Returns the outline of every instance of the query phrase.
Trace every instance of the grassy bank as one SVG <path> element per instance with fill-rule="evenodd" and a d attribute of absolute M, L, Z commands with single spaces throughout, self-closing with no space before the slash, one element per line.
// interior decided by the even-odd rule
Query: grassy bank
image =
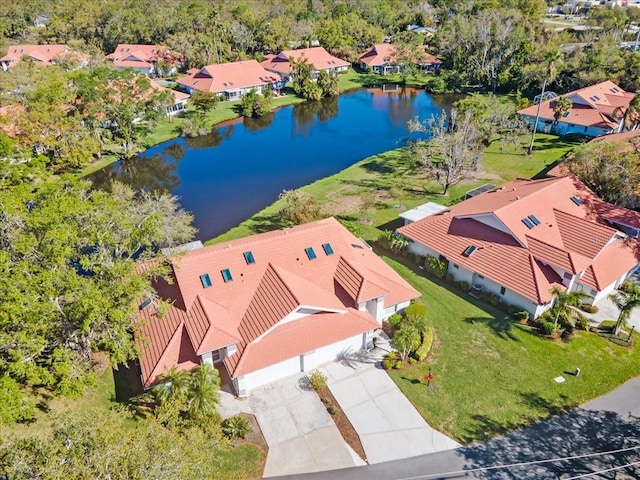
<path fill-rule="evenodd" d="M 436 338 L 433 349 L 426 363 L 415 364 L 404 369 L 389 371 L 390 375 L 430 425 L 464 443 L 480 440 L 562 412 L 608 392 L 640 373 L 640 349 L 618 347 L 595 334 L 581 331 L 569 340 L 551 340 L 540 337 L 527 326 L 515 323 L 502 312 L 480 303 L 469 296 L 430 280 L 406 264 L 386 258 L 387 262 L 419 291 L 427 308 L 428 321 L 434 328 Z M 429 389 L 423 383 L 430 365 L 436 378 Z M 559 384 L 553 380 L 563 375 L 567 382 Z M 578 366 L 582 371 L 579 377 L 572 374 Z"/>
<path fill-rule="evenodd" d="M 403 148 L 376 155 L 363 160 L 334 175 L 317 181 L 302 188 L 316 199 L 324 216 L 335 216 L 340 219 L 352 222 L 362 237 L 369 241 L 376 240 L 382 228 L 396 226 L 399 212 L 429 201 L 450 205 L 460 200 L 468 190 L 485 183 L 500 184 L 515 178 L 530 178 L 542 173 L 571 150 L 573 144 L 565 142 L 555 136 L 540 134 L 536 137 L 534 154 L 530 156 L 514 147 L 502 151 L 498 143 L 492 144 L 485 152 L 482 168 L 476 179 L 452 187 L 446 197 L 441 195 L 442 188 L 417 168 L 408 150 Z M 278 214 L 284 203 L 278 200 L 249 219 L 208 243 L 216 243 L 246 236 L 280 227 Z"/>

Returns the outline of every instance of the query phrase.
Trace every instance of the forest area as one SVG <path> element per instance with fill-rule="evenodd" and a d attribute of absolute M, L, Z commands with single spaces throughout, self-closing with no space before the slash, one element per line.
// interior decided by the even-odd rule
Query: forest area
<path fill-rule="evenodd" d="M 124 405 L 93 426 L 87 415 L 54 418 L 46 432 L 29 436 L 29 426 L 47 416 L 49 404 L 59 398 L 79 399 L 99 381 L 95 368 L 95 352 L 107 354 L 112 365 L 134 362 L 138 354 L 133 336 L 140 300 L 157 301 L 151 282 L 166 272 L 164 249 L 190 241 L 194 237 L 193 216 L 181 208 L 177 198 L 165 192 L 138 192 L 115 182 L 108 191 L 94 190 L 77 172 L 117 147 L 121 159 L 136 154 L 163 116 L 158 109 L 171 101 L 166 93 L 152 88 L 148 78 L 109 68 L 103 58 L 121 43 L 165 45 L 181 55 L 181 71 L 216 63 L 255 59 L 287 49 L 320 45 L 336 56 L 353 63 L 367 47 L 386 41 L 414 47 L 425 47 L 443 62 L 430 87 L 436 91 L 511 95 L 511 114 L 530 103 L 546 81 L 547 89 L 562 93 L 609 79 L 631 93 L 640 89 L 640 54 L 620 47 L 620 41 L 632 41 L 636 34 L 630 27 L 640 21 L 640 9 L 602 8 L 586 12 L 584 21 L 595 29 L 555 31 L 543 22 L 547 9 L 557 4 L 543 0 L 242 0 L 238 1 L 204 0 L 26 0 L 4 3 L 0 15 L 0 55 L 15 44 L 65 44 L 91 58 L 83 69 L 71 62 L 44 68 L 26 60 L 0 77 L 0 292 L 0 425 L 21 425 L 27 434 L 15 437 L 0 436 L 0 478 L 253 478 L 259 455 L 249 452 L 244 460 L 236 460 L 219 418 L 209 414 L 220 379 L 205 377 L 196 389 L 207 409 L 192 414 L 192 390 L 161 392 L 155 398 L 156 408 L 140 416 L 139 406 Z M 638 154 L 626 152 L 620 163 L 634 183 L 620 182 L 620 175 L 601 175 L 590 180 L 605 198 L 637 208 Z M 574 167 L 586 171 L 594 157 L 602 164 L 620 153 L 609 147 L 591 147 L 575 158 Z M 216 107 L 217 99 L 194 96 L 193 110 L 202 114 Z M 409 24 L 435 29 L 429 36 L 407 30 Z M 492 114 L 478 106 L 480 122 Z M 602 186 L 615 181 L 613 194 Z M 337 94 L 336 83 L 326 88 Z M 141 272 L 140 261 L 150 266 Z M 482 141 L 490 143 L 493 131 Z M 116 458 L 107 471 L 108 459 Z"/>

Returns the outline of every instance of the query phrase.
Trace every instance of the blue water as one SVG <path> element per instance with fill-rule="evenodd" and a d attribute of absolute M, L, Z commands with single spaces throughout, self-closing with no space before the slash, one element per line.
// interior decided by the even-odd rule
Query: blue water
<path fill-rule="evenodd" d="M 135 159 L 115 163 L 94 174 L 92 179 L 99 188 L 114 177 L 137 188 L 168 190 L 179 197 L 182 206 L 194 214 L 199 239 L 204 240 L 217 236 L 253 215 L 277 199 L 283 189 L 294 189 L 335 173 L 366 157 L 402 146 L 410 136 L 407 130 L 407 121 L 416 117 L 425 119 L 449 109 L 454 98 L 450 96 L 430 96 L 423 91 L 404 89 L 393 92 L 383 92 L 379 89 L 363 89 L 319 102 L 308 102 L 282 108 L 260 119 L 241 119 L 215 127 L 211 134 L 195 138 L 179 138 L 154 146 Z"/>

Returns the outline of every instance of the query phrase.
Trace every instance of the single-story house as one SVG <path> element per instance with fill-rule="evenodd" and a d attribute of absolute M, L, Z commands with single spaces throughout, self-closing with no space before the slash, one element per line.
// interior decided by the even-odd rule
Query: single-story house
<path fill-rule="evenodd" d="M 621 123 L 624 112 L 636 94 L 627 92 L 610 81 L 606 81 L 601 83 L 564 94 L 573 104 L 569 111 L 563 113 L 556 123 L 554 109 L 556 105 L 557 97 L 543 101 L 539 106 L 539 117 L 536 130 L 543 132 L 552 132 L 562 135 L 574 133 L 592 137 L 618 132 L 623 127 Z M 533 126 L 538 112 L 538 104 L 523 109 L 518 112 L 522 118 Z"/>
<path fill-rule="evenodd" d="M 299 59 L 304 56 L 315 70 L 316 75 L 321 70 L 338 73 L 347 71 L 350 67 L 350 63 L 331 55 L 322 47 L 313 47 L 294 50 L 281 51 L 278 55 L 267 55 L 265 60 L 260 63 L 267 70 L 279 74 L 288 81 L 292 81 L 291 70 L 291 59 Z"/>
<path fill-rule="evenodd" d="M 165 106 L 164 109 L 167 116 L 172 116 L 184 112 L 186 108 L 187 101 L 190 96 L 188 93 L 186 93 L 172 89 L 169 89 L 160 85 L 154 81 L 151 81 L 150 84 L 153 89 L 163 91 L 169 91 L 173 95 L 174 99 L 174 104 L 169 106 Z"/>
<path fill-rule="evenodd" d="M 169 75 L 175 73 L 183 61 L 182 55 L 176 52 L 172 52 L 167 46 L 155 45 L 125 44 L 119 44 L 113 52 L 105 56 L 105 60 L 112 62 L 114 68 L 119 69 L 132 68 L 140 73 L 148 76 L 156 74 L 161 75 Z"/>
<path fill-rule="evenodd" d="M 255 388 L 301 371 L 308 371 L 348 353 L 369 347 L 374 333 L 388 316 L 404 308 L 420 294 L 334 218 L 327 219 L 187 251 L 171 259 L 171 282 L 157 281 L 155 287 L 159 297 L 169 302 L 168 311 L 161 317 L 151 298 L 141 302 L 136 329 L 136 341 L 141 354 L 139 360 L 144 388 L 150 388 L 169 368 L 190 369 L 201 363 L 216 364 L 227 370 L 237 395 L 246 396 Z"/>
<path fill-rule="evenodd" d="M 409 252 L 423 256 L 430 255 L 448 262 L 447 271 L 457 281 L 466 281 L 470 287 L 497 295 L 500 300 L 529 312 L 532 317 L 537 317 L 552 306 L 551 287 L 562 286 L 570 291 L 579 290 L 587 292 L 595 304 L 608 295 L 636 270 L 640 261 L 640 213 L 612 205 L 600 199 L 573 175 L 537 180 L 516 180 L 456 204 L 440 214 L 433 215 L 399 228 L 398 232 L 410 241 Z"/>
<path fill-rule="evenodd" d="M 616 133 L 598 137 L 592 139 L 587 143 L 614 142 L 621 142 L 621 151 L 625 151 L 630 150 L 637 151 L 640 144 L 640 129 L 636 129 L 619 133 Z M 565 163 L 561 161 L 547 172 L 546 175 L 552 177 L 557 177 L 570 174 L 569 170 L 565 165 Z"/>
<path fill-rule="evenodd" d="M 191 94 L 196 90 L 222 94 L 229 100 L 234 100 L 240 98 L 252 89 L 260 93 L 267 87 L 277 91 L 284 87 L 284 80 L 279 76 L 267 71 L 255 60 L 242 61 L 208 65 L 200 69 L 191 69 L 187 75 L 177 80 L 178 87 Z"/>
<path fill-rule="evenodd" d="M 7 54 L 0 58 L 0 64 L 3 71 L 6 71 L 14 66 L 22 59 L 26 57 L 39 64 L 46 66 L 56 64 L 56 62 L 66 57 L 76 59 L 80 65 L 87 60 L 86 56 L 79 52 L 71 49 L 66 45 L 62 44 L 50 45 L 37 45 L 26 44 L 22 45 L 16 45 L 9 47 Z"/>
<path fill-rule="evenodd" d="M 397 46 L 389 43 L 384 43 L 375 45 L 360 55 L 357 65 L 363 70 L 370 68 L 374 73 L 385 74 L 399 73 L 403 69 L 402 61 L 397 58 L 402 55 Z M 440 68 L 442 61 L 425 51 L 423 55 L 413 55 L 413 61 L 422 71 L 434 71 Z"/>

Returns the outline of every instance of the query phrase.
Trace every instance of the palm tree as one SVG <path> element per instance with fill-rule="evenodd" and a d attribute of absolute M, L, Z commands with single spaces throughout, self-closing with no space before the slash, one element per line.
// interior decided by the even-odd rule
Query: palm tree
<path fill-rule="evenodd" d="M 554 111 L 554 121 L 553 130 L 555 130 L 560 119 L 565 113 L 570 111 L 573 105 L 570 99 L 565 96 L 560 96 L 555 100 Z"/>
<path fill-rule="evenodd" d="M 173 399 L 183 399 L 186 395 L 188 391 L 190 382 L 190 373 L 184 370 L 179 370 L 174 367 L 165 374 L 159 377 L 159 384 L 153 387 L 152 392 L 157 400 L 161 404 Z"/>
<path fill-rule="evenodd" d="M 551 312 L 554 317 L 554 330 L 557 326 L 560 319 L 563 324 L 572 324 L 571 320 L 575 312 L 573 307 L 578 307 L 586 298 L 592 298 L 590 295 L 582 291 L 567 291 L 558 287 L 554 287 L 549 291 L 554 298 L 554 305 L 551 310 Z"/>
<path fill-rule="evenodd" d="M 187 412 L 188 416 L 192 418 L 204 418 L 214 413 L 220 400 L 219 390 L 220 386 L 220 378 L 217 370 L 209 364 L 201 364 L 197 369 L 192 372 L 187 394 L 187 403 L 188 401 Z"/>
<path fill-rule="evenodd" d="M 640 305 L 640 287 L 635 283 L 631 283 L 626 291 L 610 295 L 609 297 L 615 304 L 619 310 L 619 315 L 614 328 L 614 334 L 618 335 L 628 320 L 633 310 Z"/>
<path fill-rule="evenodd" d="M 528 155 L 532 153 L 536 133 L 539 120 L 540 110 L 547 84 L 552 80 L 555 74 L 555 65 L 562 56 L 560 51 L 554 48 L 547 52 L 544 58 L 547 63 L 547 68 L 545 77 L 543 83 L 539 101 L 531 139 L 528 151 Z"/>
<path fill-rule="evenodd" d="M 634 130 L 637 126 L 640 120 L 640 94 L 636 94 L 630 102 L 629 106 L 625 109 L 621 107 L 617 107 L 613 112 L 613 116 L 620 119 L 620 123 L 618 128 L 618 132 L 622 132 L 626 129 L 630 130 Z"/>
<path fill-rule="evenodd" d="M 416 349 L 420 342 L 420 334 L 418 330 L 415 326 L 408 324 L 404 324 L 394 335 L 392 341 L 395 348 L 402 351 L 401 359 L 404 360 L 410 351 Z"/>

